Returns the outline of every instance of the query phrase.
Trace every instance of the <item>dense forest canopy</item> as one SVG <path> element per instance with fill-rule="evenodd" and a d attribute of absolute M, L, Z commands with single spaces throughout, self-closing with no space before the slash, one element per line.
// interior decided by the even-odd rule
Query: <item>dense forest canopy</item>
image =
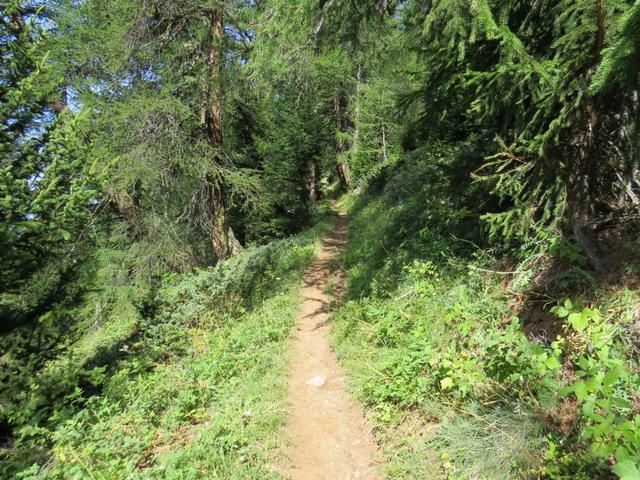
<path fill-rule="evenodd" d="M 502 259 L 502 271 L 528 271 L 530 285 L 545 283 L 548 303 L 612 278 L 636 256 L 640 195 L 640 0 L 0 0 L 0 448 L 0 476 L 26 478 L 46 475 L 48 453 L 79 403 L 72 392 L 100 395 L 114 363 L 103 347 L 153 327 L 162 303 L 157 295 L 171 279 L 216 266 L 222 278 L 232 277 L 234 257 L 297 234 L 312 226 L 321 201 L 338 190 L 354 197 L 383 194 L 396 203 L 388 215 L 415 199 L 415 212 L 396 226 L 398 251 L 437 234 L 454 242 L 456 255 L 471 244 Z M 621 395 L 615 415 L 608 405 L 599 404 L 603 431 L 624 424 L 612 439 L 597 431 L 578 443 L 596 444 L 597 468 L 582 474 L 552 457 L 543 478 L 588 478 L 639 471 L 638 393 Z M 636 383 L 638 374 L 626 369 L 624 385 Z M 374 296 L 385 280 L 361 289 Z M 83 340 L 89 333 L 98 338 L 95 345 Z M 63 471 L 52 478 L 77 478 Z"/>

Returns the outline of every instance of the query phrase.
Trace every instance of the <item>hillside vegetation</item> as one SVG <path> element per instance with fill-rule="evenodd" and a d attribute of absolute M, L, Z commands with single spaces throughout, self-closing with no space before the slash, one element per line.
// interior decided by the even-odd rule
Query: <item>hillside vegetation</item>
<path fill-rule="evenodd" d="M 562 267 L 536 267 L 528 257 L 518 263 L 457 236 L 475 229 L 456 204 L 442 202 L 441 161 L 459 152 L 438 149 L 429 160 L 411 159 L 383 172 L 368 192 L 347 199 L 352 217 L 345 264 L 348 272 L 349 296 L 335 314 L 334 344 L 353 379 L 353 391 L 366 403 L 378 427 L 380 438 L 390 460 L 389 478 L 566 478 L 577 479 L 610 478 L 612 458 L 622 458 L 613 468 L 620 478 L 637 478 L 636 458 L 640 444 L 637 394 L 639 387 L 637 344 L 640 333 L 638 318 L 637 263 L 630 263 L 614 280 L 596 278 L 584 268 L 584 258 L 576 254 L 561 261 Z M 536 261 L 544 264 L 553 261 L 550 252 Z"/>
<path fill-rule="evenodd" d="M 315 229 L 299 236 L 250 249 L 215 267 L 188 274 L 167 276 L 148 302 L 148 310 L 135 320 L 117 318 L 104 325 L 77 325 L 74 331 L 59 332 L 57 355 L 45 359 L 32 353 L 29 358 L 39 366 L 31 375 L 4 377 L 9 387 L 2 391 L 3 412 L 16 426 L 14 443 L 3 451 L 2 477 L 67 479 L 72 478 L 277 478 L 267 464 L 272 450 L 282 442 L 277 434 L 284 421 L 285 376 L 288 356 L 285 344 L 297 316 L 298 287 L 304 267 L 313 259 L 320 236 L 331 226 L 331 217 L 324 217 Z M 51 333 L 51 327 L 45 324 L 34 332 L 17 331 L 3 338 L 3 346 L 5 365 L 16 368 L 25 352 L 42 346 L 28 341 L 32 338 Z"/>
<path fill-rule="evenodd" d="M 302 276 L 333 220 L 331 197 L 350 213 L 350 234 L 343 262 L 348 282 L 341 298 L 333 302 L 333 341 L 352 388 L 373 420 L 389 478 L 504 479 L 640 479 L 640 259 L 640 0 L 183 0 L 0 0 L 0 477 L 69 479 L 182 478 L 276 478 L 287 411 L 285 381 Z"/>

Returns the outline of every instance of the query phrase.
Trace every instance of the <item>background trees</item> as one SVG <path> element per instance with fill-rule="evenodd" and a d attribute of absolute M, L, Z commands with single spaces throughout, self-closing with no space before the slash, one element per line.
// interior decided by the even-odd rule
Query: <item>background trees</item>
<path fill-rule="evenodd" d="M 438 67 L 426 69 L 424 84 L 425 112 L 445 112 L 436 121 L 452 134 L 467 136 L 472 132 L 485 147 L 496 152 L 491 161 L 483 164 L 474 175 L 494 183 L 495 193 L 503 199 L 501 211 L 486 213 L 491 232 L 505 239 L 534 237 L 539 229 L 556 228 L 575 239 L 594 268 L 606 270 L 594 232 L 603 220 L 635 208 L 620 179 L 633 162 L 633 140 L 619 136 L 631 126 L 637 109 L 627 102 L 636 94 L 631 90 L 595 94 L 591 84 L 605 48 L 612 43 L 633 13 L 632 2 L 533 2 L 527 9 L 515 2 L 502 2 L 495 6 L 485 2 L 434 2 L 421 23 L 422 35 L 419 45 L 426 45 L 425 62 Z"/>

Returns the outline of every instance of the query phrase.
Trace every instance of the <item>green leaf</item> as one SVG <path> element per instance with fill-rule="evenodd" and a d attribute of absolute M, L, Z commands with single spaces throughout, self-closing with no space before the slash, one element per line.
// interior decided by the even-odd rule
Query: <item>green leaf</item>
<path fill-rule="evenodd" d="M 613 466 L 613 470 L 616 475 L 622 480 L 640 480 L 640 471 L 634 461 L 630 459 L 627 459 L 617 463 Z"/>
<path fill-rule="evenodd" d="M 452 388 L 454 384 L 453 380 L 449 377 L 445 377 L 440 381 L 440 385 L 442 390 L 446 390 Z"/>
<path fill-rule="evenodd" d="M 585 382 L 580 381 L 575 383 L 572 387 L 578 401 L 580 402 L 584 401 L 588 394 L 587 389 Z"/>
<path fill-rule="evenodd" d="M 545 361 L 545 365 L 548 369 L 552 370 L 556 370 L 560 367 L 560 363 L 556 357 L 555 356 L 551 356 Z"/>
<path fill-rule="evenodd" d="M 588 316 L 581 313 L 572 313 L 568 316 L 568 320 L 570 324 L 576 331 L 581 332 L 587 327 L 588 323 Z"/>
<path fill-rule="evenodd" d="M 589 391 L 597 391 L 601 389 L 602 383 L 602 375 L 598 374 L 588 380 L 586 384 Z"/>
<path fill-rule="evenodd" d="M 559 390 L 559 394 L 562 396 L 566 396 L 574 392 L 574 390 L 573 386 L 566 386 L 568 387 L 564 387 Z"/>
<path fill-rule="evenodd" d="M 631 402 L 624 398 L 615 396 L 617 397 L 612 397 L 611 402 L 612 400 L 612 404 L 619 408 L 631 408 Z"/>
<path fill-rule="evenodd" d="M 618 370 L 609 370 L 605 375 L 602 382 L 604 386 L 608 386 L 612 385 L 617 382 L 620 378 L 620 371 Z"/>
<path fill-rule="evenodd" d="M 589 366 L 589 361 L 588 359 L 584 357 L 580 357 L 578 361 L 578 365 L 585 371 L 589 369 L 590 365 Z"/>
<path fill-rule="evenodd" d="M 564 318 L 568 316 L 569 312 L 565 307 L 561 306 L 557 306 L 552 309 L 552 312 L 560 318 Z"/>

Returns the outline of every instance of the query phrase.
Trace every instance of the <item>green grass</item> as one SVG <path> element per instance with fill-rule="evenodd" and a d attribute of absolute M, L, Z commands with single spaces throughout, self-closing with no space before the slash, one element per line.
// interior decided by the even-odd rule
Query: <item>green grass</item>
<path fill-rule="evenodd" d="M 485 317 L 493 309 L 499 319 L 499 299 L 483 296 L 486 292 L 440 284 L 423 297 L 416 293 L 425 287 L 418 281 L 395 292 L 392 298 L 365 298 L 345 303 L 337 312 L 334 339 L 339 358 L 350 374 L 351 386 L 369 409 L 389 462 L 388 475 L 391 479 L 423 478 L 480 479 L 513 478 L 518 468 L 531 462 L 532 451 L 541 450 L 542 438 L 529 409 L 518 400 L 506 403 L 497 384 L 485 378 L 474 362 L 473 346 L 462 344 L 463 333 L 456 327 L 460 314 L 465 316 L 459 327 L 475 325 L 478 344 L 484 343 L 480 330 L 487 329 L 487 336 L 500 325 L 491 325 Z M 440 383 L 451 377 L 456 384 L 451 390 L 443 390 Z M 486 408 L 483 404 L 497 401 L 498 408 Z M 457 353 L 461 361 L 456 364 Z"/>
<path fill-rule="evenodd" d="M 127 362 L 110 381 L 102 396 L 89 399 L 86 407 L 55 432 L 54 455 L 42 472 L 46 478 L 157 478 L 163 475 L 173 478 L 277 478 L 268 468 L 268 457 L 278 442 L 277 432 L 282 424 L 286 350 L 285 341 L 294 322 L 299 299 L 295 285 L 290 285 L 268 299 L 251 314 L 224 318 L 219 328 L 204 324 L 188 328 L 181 337 L 181 351 L 177 356 L 168 351 L 163 363 Z"/>
<path fill-rule="evenodd" d="M 156 293 L 154 308 L 137 323 L 134 335 L 114 337 L 102 361 L 84 365 L 84 382 L 70 389 L 44 423 L 23 425 L 13 445 L 0 451 L 4 478 L 79 479 L 271 479 L 280 478 L 274 468 L 282 439 L 289 333 L 294 324 L 300 300 L 298 285 L 305 267 L 314 258 L 320 239 L 334 222 L 325 208 L 317 226 L 299 237 L 279 241 L 249 250 L 216 268 L 168 277 Z M 53 364 L 68 363 L 96 341 L 95 335 L 103 342 L 107 330 L 89 333 L 46 367 L 53 371 Z"/>
<path fill-rule="evenodd" d="M 422 234 L 422 245 L 414 238 L 403 239 L 410 249 L 398 247 L 394 226 L 407 205 L 389 208 L 388 199 L 379 196 L 375 198 L 346 199 L 353 213 L 346 257 L 350 299 L 335 314 L 334 342 L 340 359 L 350 374 L 352 388 L 369 409 L 388 460 L 388 477 L 400 479 L 415 478 L 511 478 L 519 464 L 527 463 L 531 449 L 540 445 L 540 437 L 528 413 L 515 413 L 512 408 L 483 409 L 474 401 L 461 401 L 451 392 L 441 392 L 440 385 L 450 372 L 459 371 L 456 386 L 463 398 L 471 396 L 480 388 L 481 378 L 474 379 L 474 363 L 462 361 L 443 374 L 438 364 L 454 360 L 443 353 L 456 346 L 473 360 L 473 346 L 465 340 L 468 335 L 476 336 L 480 345 L 484 331 L 498 330 L 506 313 L 505 296 L 497 284 L 451 263 L 451 250 L 445 243 Z M 419 259 L 420 251 L 426 259 Z"/>

